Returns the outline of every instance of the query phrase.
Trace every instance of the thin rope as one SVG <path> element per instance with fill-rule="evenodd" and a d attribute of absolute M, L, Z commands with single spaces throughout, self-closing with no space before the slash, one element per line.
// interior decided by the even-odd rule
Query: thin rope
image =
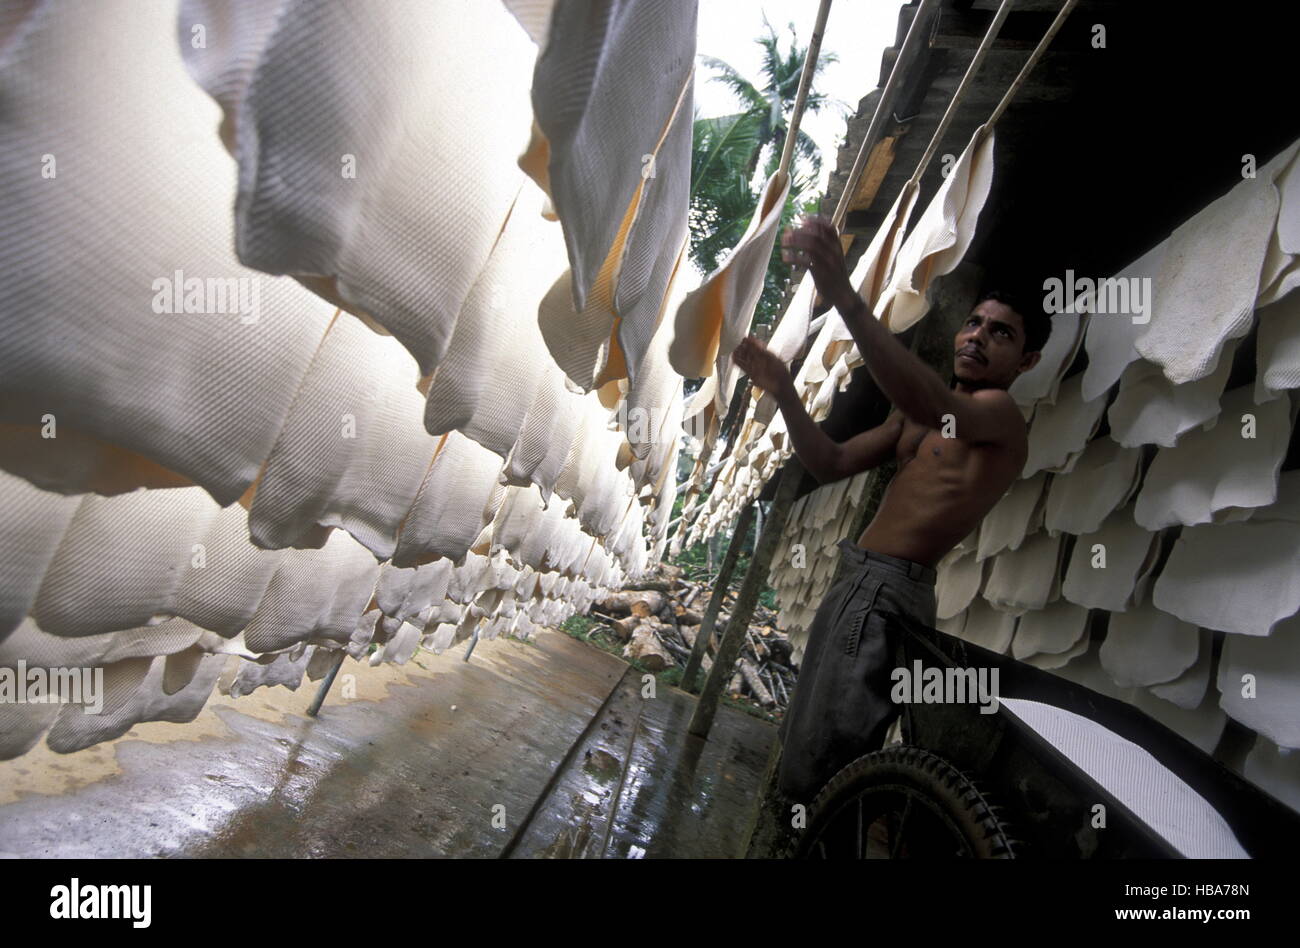
<path fill-rule="evenodd" d="M 932 159 L 957 112 L 958 106 L 972 84 L 1004 21 L 1014 4 L 1014 0 L 1003 0 L 999 7 L 978 48 L 931 139 L 929 144 L 907 186 L 916 187 Z"/>
<path fill-rule="evenodd" d="M 906 37 L 891 70 L 867 131 L 836 207 L 832 220 L 837 230 L 841 229 L 851 200 L 866 166 L 869 155 L 883 131 L 885 119 L 892 111 L 893 101 L 901 84 L 902 72 L 909 66 L 924 32 L 928 30 L 930 19 L 940 6 L 940 0 L 922 0 L 914 16 Z"/>
<path fill-rule="evenodd" d="M 992 128 L 1019 91 L 1079 0 L 1066 0 L 1053 21 L 985 123 L 988 128 Z M 1012 0 L 1004 0 L 981 46 L 953 98 L 908 186 L 917 186 L 948 128 L 958 102 L 964 93 L 968 80 L 972 78 L 982 59 L 982 55 L 1000 23 L 998 18 L 1004 16 L 1004 9 L 1011 5 Z"/>
<path fill-rule="evenodd" d="M 904 72 L 908 67 L 941 4 L 941 0 L 921 0 L 878 100 L 871 120 L 832 217 L 836 229 L 841 230 L 851 200 L 866 166 L 869 154 L 882 134 L 886 118 L 891 112 Z M 805 268 L 797 267 L 792 275 L 791 288 L 797 288 L 806 273 Z"/>
<path fill-rule="evenodd" d="M 986 124 L 992 126 L 997 122 L 1005 109 L 1018 92 L 1058 32 L 1069 14 L 1077 4 L 1078 0 L 1066 0 L 1053 22 L 991 115 Z"/>
<path fill-rule="evenodd" d="M 813 31 L 806 54 L 794 105 L 777 173 L 787 175 L 813 76 L 818 58 L 832 0 L 821 0 Z M 714 431 L 711 423 L 702 443 L 702 453 L 711 454 L 720 431 Z M 727 415 L 731 415 L 733 406 L 740 404 L 739 397 L 747 389 L 741 383 L 743 375 L 731 395 Z M 753 317 L 750 318 L 749 332 L 753 332 Z"/>
<path fill-rule="evenodd" d="M 832 217 L 832 221 L 837 230 L 841 230 L 851 200 L 856 191 L 871 152 L 883 132 L 886 117 L 890 114 L 905 71 L 911 64 L 919 46 L 941 4 L 941 0 L 921 0 L 909 26 L 907 34 L 891 69 L 856 157 Z M 796 267 L 791 278 L 791 289 L 797 288 L 806 274 L 806 268 Z M 782 314 L 782 320 L 788 315 L 788 311 Z M 813 305 L 811 298 L 808 305 Z"/>
<path fill-rule="evenodd" d="M 927 0 L 922 0 L 893 68 L 842 194 L 833 219 L 838 230 L 841 225 L 850 198 L 865 167 L 867 157 L 882 126 L 888 99 L 892 100 L 894 82 L 915 34 L 919 34 L 917 27 L 927 8 Z M 911 179 L 904 185 L 904 189 L 917 187 L 920 179 L 955 115 L 956 108 L 982 63 L 1015 0 L 1003 0 L 983 39 Z M 994 126 L 1022 86 L 1079 0 L 1065 0 L 1061 9 L 985 123 L 990 128 Z M 828 312 L 810 324 L 808 338 L 812 338 L 824 325 Z M 795 277 L 802 278 L 801 270 Z"/>
<path fill-rule="evenodd" d="M 794 105 L 778 168 L 778 173 L 788 175 L 803 113 L 805 108 L 813 76 L 816 70 L 820 48 L 832 0 L 821 0 L 812 35 L 807 50 Z"/>

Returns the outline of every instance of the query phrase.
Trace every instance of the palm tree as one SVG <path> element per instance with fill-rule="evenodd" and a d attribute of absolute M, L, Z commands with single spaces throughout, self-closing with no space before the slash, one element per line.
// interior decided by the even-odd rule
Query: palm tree
<path fill-rule="evenodd" d="M 779 36 L 765 18 L 766 35 L 755 40 L 764 49 L 760 81 L 752 83 L 729 64 L 715 57 L 700 56 L 701 63 L 715 71 L 713 80 L 725 84 L 739 100 L 743 111 L 718 118 L 695 119 L 690 214 L 690 255 L 702 272 L 711 273 L 745 230 L 754 211 L 762 181 L 754 181 L 759 162 L 765 156 L 764 179 L 776 170 L 788 131 L 788 126 L 806 54 L 806 46 L 800 46 L 793 23 L 789 24 L 790 44 L 783 54 Z M 783 226 L 798 212 L 809 210 L 820 198 L 809 194 L 822 169 L 822 156 L 813 139 L 802 128 L 797 136 L 791 170 L 791 189 L 783 214 Z M 791 270 L 781 259 L 779 247 L 775 247 L 754 323 L 768 326 L 777 318 Z M 817 76 L 825 65 L 838 59 L 832 52 L 819 56 L 805 111 L 815 114 L 832 103 L 827 96 L 815 90 Z"/>

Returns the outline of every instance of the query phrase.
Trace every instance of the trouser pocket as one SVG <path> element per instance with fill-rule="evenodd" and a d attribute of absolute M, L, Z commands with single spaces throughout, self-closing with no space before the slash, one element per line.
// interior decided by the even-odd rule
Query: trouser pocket
<path fill-rule="evenodd" d="M 838 769 L 863 753 L 876 749 L 883 740 L 883 733 L 897 711 L 891 700 L 892 633 L 893 617 L 879 603 L 879 581 L 868 590 L 845 616 L 845 626 L 839 635 L 842 645 L 828 695 L 829 766 Z"/>
<path fill-rule="evenodd" d="M 880 579 L 867 578 L 865 582 L 848 601 L 841 623 L 841 632 L 836 636 L 841 644 L 841 652 L 850 659 L 856 657 L 860 649 L 865 619 L 873 611 L 882 584 Z"/>
<path fill-rule="evenodd" d="M 795 798 L 808 799 L 840 768 L 883 742 L 883 734 L 896 711 L 890 700 L 890 650 L 887 615 L 878 608 L 882 579 L 864 573 L 827 618 L 827 626 L 818 630 L 821 634 L 816 653 L 801 671 L 794 701 L 786 718 L 781 781 L 783 790 Z"/>

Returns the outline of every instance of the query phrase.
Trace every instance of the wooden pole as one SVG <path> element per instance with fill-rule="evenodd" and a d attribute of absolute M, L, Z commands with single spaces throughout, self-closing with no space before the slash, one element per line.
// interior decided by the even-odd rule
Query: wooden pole
<path fill-rule="evenodd" d="M 712 668 L 697 704 L 688 728 L 690 735 L 707 738 L 715 715 L 722 690 L 731 676 L 745 638 L 745 634 L 786 522 L 804 470 L 796 458 L 791 458 L 784 468 L 761 536 L 743 582 Z M 696 643 L 707 639 L 702 628 Z M 739 529 L 735 536 L 744 539 Z"/>
<path fill-rule="evenodd" d="M 871 151 L 883 133 L 886 117 L 892 114 L 893 102 L 902 84 L 902 77 L 915 60 L 925 42 L 933 18 L 939 11 L 941 5 L 939 0 L 921 0 L 905 39 L 882 91 L 871 121 L 832 217 L 836 227 L 840 229 L 860 179 L 864 171 Z"/>
<path fill-rule="evenodd" d="M 699 670 L 716 625 L 717 618 L 746 535 L 753 520 L 755 505 L 751 503 L 745 507 L 739 516 L 719 573 L 715 580 L 713 592 L 702 618 L 691 653 L 682 677 L 681 686 L 683 690 L 694 693 Z"/>
<path fill-rule="evenodd" d="M 1014 98 L 1062 26 L 1065 20 L 1077 4 L 1078 0 L 1066 0 L 1053 22 L 991 115 L 987 124 L 992 125 L 996 123 L 1005 109 Z"/>
<path fill-rule="evenodd" d="M 345 649 L 340 648 L 319 688 L 315 697 L 307 712 L 308 716 L 317 717 L 324 700 L 336 677 L 347 654 Z"/>
<path fill-rule="evenodd" d="M 999 7 L 954 94 L 907 186 L 917 187 L 957 112 L 961 102 L 981 67 L 1015 1 L 1016 0 L 1003 0 Z"/>
<path fill-rule="evenodd" d="M 805 61 L 802 71 L 778 169 L 780 174 L 788 174 L 807 98 L 818 60 L 820 48 L 832 0 L 821 0 L 812 35 L 806 53 Z"/>

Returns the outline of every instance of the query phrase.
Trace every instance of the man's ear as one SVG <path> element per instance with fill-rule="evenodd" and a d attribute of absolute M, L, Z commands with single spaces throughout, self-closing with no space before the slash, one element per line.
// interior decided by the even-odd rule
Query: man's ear
<path fill-rule="evenodd" d="M 1023 355 L 1019 368 L 1019 374 L 1023 374 L 1033 368 L 1040 360 L 1042 355 L 1041 351 L 1032 351 Z"/>

